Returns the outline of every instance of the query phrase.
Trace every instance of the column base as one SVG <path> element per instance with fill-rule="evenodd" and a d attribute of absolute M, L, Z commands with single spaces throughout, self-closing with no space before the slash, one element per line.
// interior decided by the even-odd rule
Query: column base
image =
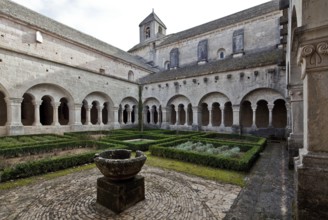
<path fill-rule="evenodd" d="M 24 126 L 20 125 L 8 125 L 7 128 L 7 134 L 10 135 L 23 135 L 24 133 Z"/>
<path fill-rule="evenodd" d="M 192 124 L 192 131 L 199 131 L 200 130 L 200 126 L 197 124 Z"/>
<path fill-rule="evenodd" d="M 287 151 L 288 149 L 288 165 L 290 169 L 293 169 L 294 165 L 294 158 L 298 156 L 299 156 L 299 149 L 303 148 L 303 134 L 290 134 L 290 136 L 288 138 Z"/>
<path fill-rule="evenodd" d="M 170 127 L 168 122 L 162 122 L 160 127 L 162 128 L 160 129 L 169 129 Z"/>
<path fill-rule="evenodd" d="M 121 128 L 121 124 L 118 122 L 114 122 L 113 124 L 113 128 L 116 129 L 120 129 Z"/>
<path fill-rule="evenodd" d="M 240 134 L 241 131 L 240 126 L 241 125 L 232 125 L 231 130 L 232 128 L 232 133 L 236 134 Z"/>
<path fill-rule="evenodd" d="M 296 192 L 295 190 L 296 198 L 295 215 L 296 219 L 328 219 L 328 153 L 314 153 L 308 152 L 307 154 L 303 155 L 296 160 L 295 161 L 295 180 Z"/>
<path fill-rule="evenodd" d="M 119 213 L 128 208 L 136 204 L 136 203 L 145 199 L 145 190 L 144 177 L 137 175 L 133 179 L 117 182 L 111 181 L 105 177 L 97 178 L 97 203 L 115 212 L 115 213 Z"/>

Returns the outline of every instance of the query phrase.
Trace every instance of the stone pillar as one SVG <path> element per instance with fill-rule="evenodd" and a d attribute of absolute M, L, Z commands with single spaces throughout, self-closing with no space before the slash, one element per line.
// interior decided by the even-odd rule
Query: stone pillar
<path fill-rule="evenodd" d="M 72 109 L 73 114 L 70 114 L 70 123 L 71 125 L 75 125 L 79 126 L 82 125 L 81 120 L 81 112 L 82 104 L 80 103 L 75 103 L 69 107 L 71 108 L 69 109 L 73 108 Z M 71 110 L 70 111 L 71 113 Z"/>
<path fill-rule="evenodd" d="M 33 126 L 41 126 L 40 119 L 40 106 L 42 102 L 43 101 L 35 101 L 34 99 L 33 103 L 34 107 L 34 119 Z"/>
<path fill-rule="evenodd" d="M 269 127 L 273 127 L 272 124 L 272 111 L 274 107 L 274 104 L 268 104 L 267 107 L 268 105 L 269 115 Z"/>
<path fill-rule="evenodd" d="M 328 27 L 324 27 L 315 29 L 321 31 L 313 33 L 314 29 L 307 30 L 307 26 L 303 28 L 299 34 L 301 39 L 298 57 L 298 61 L 302 68 L 302 72 L 304 101 L 304 148 L 300 150 L 300 154 L 299 158 L 295 160 L 295 167 L 296 205 L 297 210 L 296 215 L 297 219 L 328 219 L 328 138 L 328 101 L 327 97 L 328 91 Z M 317 1 L 307 7 L 313 7 L 320 2 L 322 3 L 326 1 Z M 320 12 L 326 13 L 327 10 L 321 10 Z M 324 34 L 321 38 L 319 34 Z"/>
<path fill-rule="evenodd" d="M 138 109 L 136 106 L 134 109 L 134 123 L 132 123 L 137 125 L 138 123 L 139 125 L 138 120 L 139 122 L 138 117 Z"/>
<path fill-rule="evenodd" d="M 240 133 L 240 123 L 239 125 L 240 119 L 239 120 L 240 110 L 240 105 L 232 105 L 233 115 L 233 120 L 232 131 L 235 133 Z"/>
<path fill-rule="evenodd" d="M 70 115 L 69 116 L 69 123 L 71 126 L 72 130 L 77 131 L 82 130 L 81 115 L 81 111 L 82 103 L 75 103 L 69 106 L 69 108 Z"/>
<path fill-rule="evenodd" d="M 162 107 L 162 119 L 161 128 L 166 129 L 164 128 L 168 128 L 169 124 L 168 117 L 167 117 L 168 115 L 169 107 Z"/>
<path fill-rule="evenodd" d="M 252 118 L 252 128 L 256 128 L 257 127 L 256 124 L 256 113 L 257 105 L 253 105 L 251 106 L 252 108 L 253 113 Z"/>
<path fill-rule="evenodd" d="M 131 124 L 132 123 L 131 119 L 132 115 L 131 116 L 132 111 L 131 108 L 128 108 L 127 111 L 127 124 Z"/>
<path fill-rule="evenodd" d="M 143 119 L 143 123 L 146 124 L 148 123 L 147 120 L 148 109 L 146 108 L 144 108 L 143 115 L 144 115 Z"/>
<path fill-rule="evenodd" d="M 213 112 L 212 111 L 213 109 L 211 108 L 213 107 L 208 105 L 209 116 L 209 120 L 208 127 L 212 127 L 212 122 L 213 118 L 212 114 Z"/>
<path fill-rule="evenodd" d="M 98 113 L 98 117 L 97 124 L 99 125 L 103 125 L 102 116 L 102 112 L 103 106 L 98 105 L 97 107 Z"/>
<path fill-rule="evenodd" d="M 120 114 L 121 112 L 120 117 L 120 122 L 122 126 L 124 123 L 124 119 L 123 121 L 124 117 L 124 109 L 122 108 L 121 107 Z"/>
<path fill-rule="evenodd" d="M 176 116 L 176 124 L 174 125 L 180 125 L 180 117 L 181 109 L 178 105 L 177 107 Z"/>
<path fill-rule="evenodd" d="M 188 126 L 189 115 L 188 106 L 185 111 L 186 115 L 185 116 L 185 124 L 183 125 Z"/>
<path fill-rule="evenodd" d="M 225 115 L 224 114 L 224 106 L 221 107 L 220 105 L 221 115 L 221 123 L 220 127 L 223 127 L 221 128 L 225 127 L 224 120 Z"/>
<path fill-rule="evenodd" d="M 152 107 L 150 110 L 150 124 L 153 124 L 151 125 L 155 124 L 154 121 L 154 115 L 155 109 Z"/>
<path fill-rule="evenodd" d="M 114 117 L 113 121 L 113 125 L 115 129 L 120 128 L 119 117 L 119 107 L 115 106 L 117 107 L 114 106 L 112 109 Z"/>
<path fill-rule="evenodd" d="M 86 120 L 85 125 L 90 125 L 91 123 L 90 124 L 91 115 L 91 111 L 92 105 L 85 105 L 86 115 Z"/>
<path fill-rule="evenodd" d="M 52 125 L 54 126 L 56 126 L 60 125 L 58 121 L 58 109 L 60 105 L 60 102 L 56 102 L 52 101 L 51 103 L 53 110 L 53 120 Z"/>
<path fill-rule="evenodd" d="M 21 122 L 21 104 L 23 100 L 23 98 L 5 98 L 5 99 L 7 106 L 7 124 L 6 122 L 7 130 L 9 135 L 19 135 L 24 133 L 23 126 Z"/>
<path fill-rule="evenodd" d="M 199 106 L 194 106 L 192 107 L 193 113 L 193 118 L 192 129 L 195 130 L 199 130 L 199 129 L 201 125 L 199 122 L 201 118 L 200 116 L 201 112 L 201 110 Z"/>

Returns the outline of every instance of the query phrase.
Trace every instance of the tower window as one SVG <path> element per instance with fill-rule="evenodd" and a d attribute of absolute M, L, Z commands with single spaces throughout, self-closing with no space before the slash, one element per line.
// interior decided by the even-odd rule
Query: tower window
<path fill-rule="evenodd" d="M 163 32 L 162 27 L 159 26 L 158 31 L 159 34 L 163 34 L 161 33 Z"/>
<path fill-rule="evenodd" d="M 221 60 L 225 58 L 225 49 L 221 48 L 222 49 L 219 49 L 217 53 L 218 55 L 218 59 Z"/>
<path fill-rule="evenodd" d="M 150 27 L 146 27 L 145 32 L 145 34 L 146 38 L 150 38 Z"/>

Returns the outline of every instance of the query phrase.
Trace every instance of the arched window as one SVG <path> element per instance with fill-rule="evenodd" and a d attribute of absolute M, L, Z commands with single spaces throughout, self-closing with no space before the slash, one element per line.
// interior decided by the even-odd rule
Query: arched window
<path fill-rule="evenodd" d="M 218 50 L 217 55 L 219 60 L 221 60 L 225 58 L 225 49 L 222 48 Z"/>
<path fill-rule="evenodd" d="M 150 27 L 146 27 L 145 30 L 145 35 L 146 39 L 149 38 L 150 38 Z"/>
<path fill-rule="evenodd" d="M 179 67 L 179 49 L 177 48 L 173 48 L 170 52 L 170 68 L 175 68 Z"/>
<path fill-rule="evenodd" d="M 163 31 L 161 26 L 159 26 L 158 29 L 158 33 L 161 34 L 162 34 Z"/>
<path fill-rule="evenodd" d="M 168 61 L 167 60 L 164 64 L 164 68 L 165 70 L 169 70 L 170 68 L 170 62 Z"/>
<path fill-rule="evenodd" d="M 128 80 L 133 81 L 134 79 L 134 75 L 133 71 L 130 70 L 128 73 Z"/>

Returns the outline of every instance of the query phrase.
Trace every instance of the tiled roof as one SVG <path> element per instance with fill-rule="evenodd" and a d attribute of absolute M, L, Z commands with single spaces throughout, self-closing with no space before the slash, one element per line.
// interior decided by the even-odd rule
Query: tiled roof
<path fill-rule="evenodd" d="M 0 14 L 16 19 L 40 29 L 50 32 L 56 35 L 67 39 L 84 45 L 93 49 L 95 49 L 111 56 L 122 60 L 138 66 L 153 72 L 154 70 L 141 59 L 111 45 L 97 39 L 89 35 L 83 33 L 51 19 L 38 13 L 31 10 L 20 5 L 8 0 L 0 0 Z"/>
<path fill-rule="evenodd" d="M 165 28 L 166 28 L 165 24 L 161 21 L 159 17 L 153 12 L 145 18 L 139 25 L 139 27 L 150 22 L 154 20 L 158 22 L 160 24 Z"/>
<path fill-rule="evenodd" d="M 206 64 L 200 65 L 196 64 L 183 67 L 176 69 L 163 71 L 151 74 L 139 79 L 140 84 L 145 84 L 165 81 L 199 76 L 202 75 L 206 75 L 216 73 L 231 71 L 239 70 L 243 70 L 249 68 L 254 68 L 269 65 L 278 64 L 284 61 L 284 57 L 282 49 L 270 48 L 272 49 L 267 48 L 266 50 L 249 52 L 241 57 L 237 58 L 233 58 L 232 56 L 226 58 L 222 60 L 213 61 Z"/>

